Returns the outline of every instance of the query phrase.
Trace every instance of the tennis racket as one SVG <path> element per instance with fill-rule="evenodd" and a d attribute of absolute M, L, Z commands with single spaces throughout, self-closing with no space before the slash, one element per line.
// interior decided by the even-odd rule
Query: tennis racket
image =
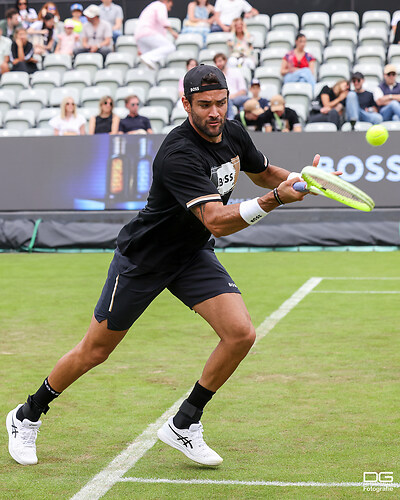
<path fill-rule="evenodd" d="M 373 200 L 363 191 L 346 181 L 337 176 L 312 166 L 306 166 L 301 170 L 301 175 L 305 182 L 296 182 L 293 186 L 294 189 L 300 192 L 308 191 L 312 193 L 322 195 L 359 210 L 368 212 L 374 208 L 375 204 Z"/>

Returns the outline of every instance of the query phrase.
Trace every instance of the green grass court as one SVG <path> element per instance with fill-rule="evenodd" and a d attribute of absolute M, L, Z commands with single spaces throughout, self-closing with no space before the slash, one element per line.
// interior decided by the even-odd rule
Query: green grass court
<path fill-rule="evenodd" d="M 364 471 L 390 472 L 397 487 L 400 482 L 399 434 L 400 414 L 400 252 L 322 252 L 302 253 L 271 252 L 219 254 L 220 259 L 238 284 L 256 327 L 275 311 L 282 312 L 280 321 L 259 340 L 241 366 L 206 408 L 203 419 L 206 442 L 225 459 L 218 469 L 198 467 L 181 454 L 158 441 L 147 449 L 141 434 L 191 388 L 218 339 L 209 326 L 166 291 L 146 311 L 107 362 L 82 377 L 53 404 L 44 421 L 37 441 L 39 464 L 30 468 L 18 465 L 8 456 L 5 415 L 39 386 L 59 357 L 82 338 L 103 284 L 112 254 L 0 254 L 0 282 L 1 290 L 0 397 L 3 431 L 0 435 L 0 498 L 20 500 L 67 499 L 74 496 L 134 440 L 139 440 L 146 452 L 117 482 L 106 487 L 104 499 L 344 499 L 373 498 L 379 493 L 364 491 L 362 486 L 329 486 L 269 485 L 264 483 L 362 483 Z M 313 277 L 332 277 L 314 283 L 296 306 L 291 301 L 286 316 L 282 305 Z M 378 498 L 399 499 L 400 489 L 394 486 L 393 491 L 381 491 Z M 101 477 L 104 482 L 111 476 L 107 471 Z"/>

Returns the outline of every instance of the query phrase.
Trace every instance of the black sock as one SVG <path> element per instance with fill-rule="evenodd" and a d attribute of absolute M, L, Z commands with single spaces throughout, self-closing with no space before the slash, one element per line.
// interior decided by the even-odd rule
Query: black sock
<path fill-rule="evenodd" d="M 21 422 L 26 418 L 31 421 L 38 421 L 42 413 L 46 413 L 49 409 L 49 403 L 61 394 L 51 388 L 47 377 L 42 385 L 34 395 L 29 395 L 26 403 L 18 409 L 16 416 Z"/>
<path fill-rule="evenodd" d="M 215 392 L 209 390 L 200 385 L 197 381 L 190 395 L 183 403 L 173 419 L 174 426 L 180 429 L 189 428 L 191 424 L 199 422 L 205 406 L 211 399 L 215 393 Z"/>

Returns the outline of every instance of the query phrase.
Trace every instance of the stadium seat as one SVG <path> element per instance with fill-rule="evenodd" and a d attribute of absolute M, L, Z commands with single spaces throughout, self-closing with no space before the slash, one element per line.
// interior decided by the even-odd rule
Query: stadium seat
<path fill-rule="evenodd" d="M 140 109 L 140 114 L 146 117 L 150 120 L 152 128 L 155 133 L 161 133 L 163 127 L 169 124 L 168 112 L 166 108 L 162 106 L 145 106 Z"/>
<path fill-rule="evenodd" d="M 248 30 L 252 35 L 256 33 L 260 33 L 265 41 L 266 35 L 270 28 L 270 17 L 265 14 L 259 14 L 255 16 L 244 20 L 246 24 Z"/>
<path fill-rule="evenodd" d="M 305 133 L 306 132 L 335 132 L 337 131 L 337 127 L 334 123 L 326 122 L 314 122 L 312 123 L 307 123 L 304 128 Z"/>
<path fill-rule="evenodd" d="M 305 30 L 302 32 L 306 37 L 307 41 L 306 46 L 307 46 L 307 50 L 312 53 L 314 52 L 315 48 L 319 49 L 321 51 L 323 50 L 326 44 L 326 35 L 325 33 L 321 31 L 311 30 Z"/>
<path fill-rule="evenodd" d="M 174 68 L 164 68 L 160 69 L 157 75 L 157 84 L 162 87 L 167 86 L 178 88 L 179 80 L 186 74 L 186 69 Z"/>
<path fill-rule="evenodd" d="M 360 25 L 359 14 L 354 11 L 339 11 L 333 13 L 331 17 L 331 28 L 338 29 L 343 29 L 358 30 Z"/>
<path fill-rule="evenodd" d="M 352 65 L 353 61 L 354 54 L 350 47 L 329 46 L 324 49 L 323 58 L 325 63 L 340 64 L 344 64 L 349 67 Z"/>
<path fill-rule="evenodd" d="M 43 69 L 49 71 L 55 71 L 61 74 L 68 70 L 72 69 L 72 59 L 70 55 L 64 54 L 57 54 L 51 53 L 46 55 L 43 62 Z"/>
<path fill-rule="evenodd" d="M 26 72 L 14 71 L 12 72 L 4 73 L 1 77 L 1 88 L 5 90 L 6 89 L 13 90 L 17 97 L 21 90 L 29 88 L 29 76 Z"/>
<path fill-rule="evenodd" d="M 268 66 L 270 67 L 275 66 L 280 68 L 282 63 L 283 58 L 287 52 L 285 48 L 278 48 L 280 47 L 272 48 L 269 47 L 265 49 L 260 53 L 260 64 L 263 66 Z"/>
<path fill-rule="evenodd" d="M 260 85 L 269 84 L 271 83 L 276 85 L 280 90 L 282 79 L 280 72 L 280 68 L 276 66 L 274 67 L 260 66 L 256 68 L 254 76 L 256 78 L 260 81 Z"/>
<path fill-rule="evenodd" d="M 383 29 L 388 31 L 390 26 L 391 21 L 391 17 L 389 12 L 384 10 L 373 10 L 369 11 L 365 11 L 362 16 L 362 27 L 374 28 Z"/>
<path fill-rule="evenodd" d="M 185 110 L 180 106 L 177 106 L 173 108 L 171 115 L 171 123 L 175 126 L 180 125 L 182 122 L 186 120 L 188 116 Z"/>
<path fill-rule="evenodd" d="M 287 83 L 283 85 L 282 90 L 282 94 L 288 107 L 292 107 L 291 104 L 301 104 L 307 111 L 313 96 L 312 86 L 308 83 L 297 82 L 299 83 Z"/>
<path fill-rule="evenodd" d="M 191 51 L 183 50 L 177 50 L 169 54 L 168 55 L 166 61 L 166 67 L 171 68 L 177 68 L 184 69 L 186 72 L 186 64 L 187 60 L 191 59 L 192 55 Z"/>
<path fill-rule="evenodd" d="M 64 73 L 62 77 L 62 85 L 64 88 L 71 87 L 77 88 L 81 91 L 86 87 L 90 86 L 92 83 L 91 78 L 91 74 L 86 70 L 72 70 Z"/>
<path fill-rule="evenodd" d="M 352 29 L 344 29 L 332 28 L 329 33 L 328 38 L 331 45 L 336 46 L 336 45 L 341 46 L 345 46 L 350 47 L 353 51 L 357 43 L 358 38 L 357 31 Z"/>
<path fill-rule="evenodd" d="M 390 45 L 388 51 L 387 57 L 388 61 L 388 63 L 393 64 L 400 66 L 400 45 L 396 44 L 397 45 Z"/>
<path fill-rule="evenodd" d="M 381 65 L 371 64 L 356 64 L 353 68 L 353 72 L 359 72 L 363 74 L 365 78 L 365 80 L 372 84 L 378 85 L 383 78 L 383 69 Z"/>
<path fill-rule="evenodd" d="M 178 98 L 178 89 L 171 87 L 166 87 L 154 86 L 149 90 L 147 98 L 146 105 L 151 106 L 162 106 L 166 108 L 169 116 Z"/>
<path fill-rule="evenodd" d="M 21 133 L 25 130 L 29 128 L 33 128 L 35 125 L 35 114 L 33 110 L 25 109 L 11 109 L 7 111 L 4 117 L 4 128 L 9 129 L 17 130 Z"/>
<path fill-rule="evenodd" d="M 155 85 L 156 72 L 148 69 L 146 70 L 142 68 L 134 68 L 127 71 L 125 78 L 125 85 L 135 87 L 133 88 L 141 87 L 147 94 L 151 86 Z"/>
<path fill-rule="evenodd" d="M 25 89 L 20 92 L 17 100 L 19 109 L 29 110 L 33 111 L 36 117 L 41 109 L 47 106 L 48 102 L 48 95 L 45 90 L 41 89 Z"/>
<path fill-rule="evenodd" d="M 37 128 L 43 129 L 44 128 L 48 128 L 52 129 L 49 125 L 49 121 L 55 116 L 59 115 L 60 114 L 60 110 L 56 108 L 44 108 L 39 111 L 39 113 L 37 119 Z"/>
<path fill-rule="evenodd" d="M 23 130 L 22 136 L 27 137 L 38 137 L 53 136 L 53 130 L 50 128 L 31 128 L 24 131 Z"/>
<path fill-rule="evenodd" d="M 119 53 L 127 53 L 131 54 L 136 58 L 138 54 L 137 46 L 136 41 L 134 36 L 130 35 L 122 35 L 117 38 L 115 46 L 116 46 L 116 52 Z"/>
<path fill-rule="evenodd" d="M 293 33 L 289 31 L 279 30 L 275 30 L 267 33 L 267 39 L 266 44 L 268 48 L 273 48 L 278 47 L 285 48 L 287 52 L 292 49 L 294 45 L 295 37 Z"/>
<path fill-rule="evenodd" d="M 161 131 L 162 134 L 166 134 L 166 135 L 170 133 L 173 129 L 175 129 L 177 125 L 166 125 L 168 126 L 164 126 Z"/>
<path fill-rule="evenodd" d="M 75 57 L 74 64 L 74 68 L 81 70 L 86 70 L 90 72 L 92 78 L 93 80 L 94 75 L 98 69 L 103 69 L 103 56 L 99 53 L 80 53 Z"/>
<path fill-rule="evenodd" d="M 0 137 L 17 137 L 21 136 L 21 132 L 19 130 L 11 129 L 0 129 Z"/>
<path fill-rule="evenodd" d="M 255 50 L 262 50 L 265 46 L 266 42 L 266 38 L 262 33 L 256 32 L 254 33 L 252 33 L 252 44 Z"/>
<path fill-rule="evenodd" d="M 393 131 L 400 131 L 400 122 L 398 121 L 385 121 L 380 123 L 390 132 Z"/>
<path fill-rule="evenodd" d="M 360 29 L 359 34 L 359 45 L 362 46 L 375 46 L 373 47 L 380 46 L 386 48 L 388 41 L 388 29 L 364 27 Z"/>
<path fill-rule="evenodd" d="M 199 52 L 198 59 L 199 64 L 203 64 L 214 65 L 213 59 L 214 57 L 218 52 L 215 50 L 205 49 L 203 49 Z"/>
<path fill-rule="evenodd" d="M 348 64 L 337 64 L 327 63 L 320 66 L 319 72 L 319 81 L 326 82 L 330 80 L 338 80 L 343 79 L 350 80 L 350 72 Z"/>
<path fill-rule="evenodd" d="M 359 132 L 366 132 L 372 125 L 372 123 L 366 122 L 361 122 L 357 121 L 354 125 L 354 131 Z M 351 131 L 352 127 L 350 122 L 346 122 L 341 126 L 341 131 L 346 132 Z"/>
<path fill-rule="evenodd" d="M 72 97 L 77 105 L 79 105 L 79 98 L 80 92 L 78 88 L 70 87 L 62 87 L 58 88 L 51 89 L 49 100 L 49 107 L 59 107 L 62 101 L 66 97 Z"/>
<path fill-rule="evenodd" d="M 147 93 L 144 89 L 140 87 L 127 86 L 125 87 L 119 87 L 116 92 L 115 97 L 115 107 L 125 107 L 125 98 L 131 95 L 135 95 L 138 97 L 140 104 L 144 104 L 146 101 Z"/>
<path fill-rule="evenodd" d="M 271 16 L 271 30 L 287 31 L 291 32 L 294 36 L 298 33 L 299 29 L 299 19 L 297 13 L 278 13 Z"/>
<path fill-rule="evenodd" d="M 97 85 L 99 86 L 94 86 L 83 89 L 81 96 L 81 106 L 85 108 L 94 108 L 92 107 L 98 108 L 99 104 L 99 100 L 104 96 L 109 95 L 113 96 L 112 90 L 107 86 L 103 86 Z"/>
<path fill-rule="evenodd" d="M 249 67 L 245 66 L 242 66 L 238 68 L 238 69 L 242 75 L 246 82 L 248 88 L 250 85 L 250 84 L 252 77 L 252 72 Z"/>
<path fill-rule="evenodd" d="M 281 86 L 279 83 L 279 85 L 275 83 L 263 83 L 265 84 L 261 84 L 260 88 L 261 88 L 260 92 L 260 96 L 269 100 L 275 95 L 279 94 Z"/>
<path fill-rule="evenodd" d="M 330 24 L 330 20 L 329 15 L 325 12 L 307 12 L 302 15 L 301 22 L 301 33 L 305 30 L 310 31 L 318 31 L 324 33 L 326 37 L 326 35 L 329 29 Z"/>
<path fill-rule="evenodd" d="M 305 106 L 304 103 L 298 102 L 299 103 L 294 103 L 292 102 L 291 104 L 286 106 L 295 111 L 300 119 L 300 122 L 303 128 L 307 120 L 309 112 L 309 107 Z"/>
<path fill-rule="evenodd" d="M 371 46 L 367 45 L 365 46 L 361 46 L 357 47 L 356 51 L 355 58 L 357 64 L 372 64 L 383 65 L 385 61 L 385 55 L 386 57 L 385 49 L 381 46 Z M 399 55 L 400 53 L 400 45 L 399 48 Z"/>
<path fill-rule="evenodd" d="M 10 89 L 0 89 L 0 113 L 3 115 L 10 109 L 14 107 L 16 103 L 16 96 L 14 91 Z"/>
<path fill-rule="evenodd" d="M 129 68 L 133 68 L 135 64 L 135 55 L 128 53 L 124 53 L 112 52 L 107 55 L 105 62 L 105 68 L 108 70 L 115 70 L 120 71 L 123 77 L 124 77 Z"/>
<path fill-rule="evenodd" d="M 118 106 L 114 108 L 113 112 L 121 119 L 123 119 L 127 117 L 128 113 L 129 113 L 127 108 L 124 106 Z"/>
<path fill-rule="evenodd" d="M 80 107 L 78 108 L 77 109 L 77 113 L 78 113 L 84 117 L 86 121 L 85 128 L 86 134 L 90 133 L 89 132 L 89 122 L 91 117 L 98 115 L 100 109 L 95 107 L 91 108 L 84 108 Z M 114 113 L 115 109 L 113 109 Z"/>
<path fill-rule="evenodd" d="M 230 32 L 224 33 L 226 32 L 212 32 L 207 35 L 206 40 L 206 48 L 209 50 L 213 50 L 218 53 L 221 52 L 228 55 L 229 51 L 228 42 L 232 36 Z"/>
<path fill-rule="evenodd" d="M 185 50 L 191 53 L 191 57 L 197 59 L 199 55 L 199 51 L 203 48 L 203 38 L 201 34 L 195 33 L 189 33 L 185 34 L 179 34 L 178 38 L 176 39 L 175 44 L 178 50 Z"/>
<path fill-rule="evenodd" d="M 50 71 L 45 70 L 41 71 L 36 71 L 31 77 L 31 84 L 32 88 L 38 89 L 42 89 L 49 93 L 53 88 L 60 86 L 61 82 L 61 78 L 60 73 L 54 71 Z"/>
<path fill-rule="evenodd" d="M 168 18 L 171 27 L 179 34 L 182 28 L 182 22 L 180 18 L 174 17 L 169 17 L 169 20 Z"/>
<path fill-rule="evenodd" d="M 123 76 L 120 70 L 114 69 L 101 69 L 96 72 L 94 78 L 93 84 L 96 86 L 102 86 L 109 87 L 112 93 L 111 96 L 115 95 L 117 88 L 123 85 Z"/>
<path fill-rule="evenodd" d="M 135 33 L 135 31 L 138 20 L 137 18 L 130 18 L 132 19 L 127 19 L 124 24 L 124 34 L 127 35 L 134 35 Z"/>

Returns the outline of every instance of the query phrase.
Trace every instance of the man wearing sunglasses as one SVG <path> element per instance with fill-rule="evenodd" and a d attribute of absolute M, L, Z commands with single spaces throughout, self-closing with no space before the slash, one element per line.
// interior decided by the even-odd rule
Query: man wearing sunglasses
<path fill-rule="evenodd" d="M 397 69 L 395 65 L 391 64 L 387 64 L 384 68 L 384 79 L 375 90 L 373 94 L 375 101 L 379 108 L 379 112 L 382 116 L 384 121 L 400 120 L 400 84 L 396 82 L 397 73 Z"/>
<path fill-rule="evenodd" d="M 377 107 L 372 93 L 363 88 L 364 80 L 364 75 L 360 72 L 355 72 L 352 76 L 351 81 L 355 90 L 349 92 L 346 99 L 346 113 L 347 119 L 351 124 L 353 130 L 355 124 L 357 121 L 366 122 L 377 124 L 383 121 L 382 115 L 378 113 Z"/>
<path fill-rule="evenodd" d="M 151 127 L 150 120 L 146 117 L 139 115 L 139 98 L 135 95 L 130 95 L 125 98 L 125 105 L 129 112 L 127 116 L 123 119 L 121 119 L 119 126 L 119 134 L 143 134 L 148 133 L 152 134 L 153 132 Z"/>

